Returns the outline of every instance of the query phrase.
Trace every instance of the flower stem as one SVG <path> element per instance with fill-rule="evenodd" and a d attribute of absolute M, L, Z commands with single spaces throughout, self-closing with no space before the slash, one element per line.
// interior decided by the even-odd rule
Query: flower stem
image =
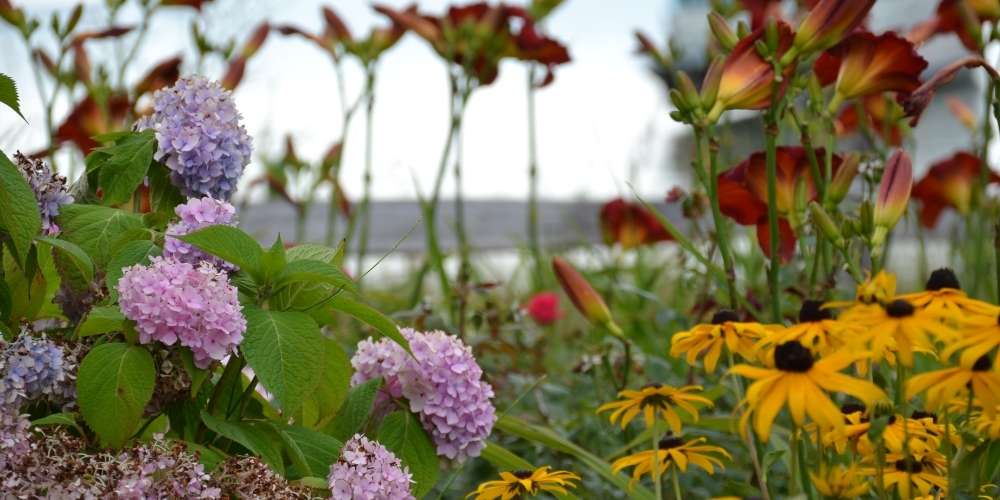
<path fill-rule="evenodd" d="M 661 474 L 661 464 L 659 452 L 660 433 L 655 420 L 650 428 L 652 440 L 653 465 L 652 476 L 654 484 L 655 497 L 659 500 L 663 500 Z"/>
<path fill-rule="evenodd" d="M 682 496 L 677 469 L 675 466 L 672 470 L 672 480 L 675 500 L 682 500 Z"/>
<path fill-rule="evenodd" d="M 528 142 L 528 166 L 529 188 L 528 213 L 528 239 L 529 249 L 534 260 L 535 270 L 532 277 L 534 290 L 538 290 L 544 287 L 545 275 L 545 265 L 540 242 L 538 208 L 538 169 L 536 115 L 535 110 L 535 67 L 532 63 L 528 71 L 527 92 L 527 120 Z"/>
<path fill-rule="evenodd" d="M 715 150 L 710 143 L 710 131 L 701 127 L 695 127 L 695 135 L 698 151 L 696 158 L 696 168 L 702 173 L 698 176 L 702 179 L 709 196 L 718 247 L 722 256 L 731 308 L 738 309 L 738 304 L 734 260 L 730 245 L 727 222 L 721 214 L 720 203 L 718 196 L 718 164 Z M 707 163 L 709 169 L 707 179 L 704 174 Z"/>
<path fill-rule="evenodd" d="M 759 489 L 763 500 L 770 500 L 770 495 L 765 475 L 760 461 L 756 442 L 753 433 L 753 429 L 747 431 L 746 436 L 746 442 Z M 742 404 L 743 398 L 743 387 L 742 382 L 738 376 L 733 375 L 733 388 L 737 397 L 737 405 Z M 732 352 L 726 349 L 728 364 L 730 373 L 735 364 Z"/>
<path fill-rule="evenodd" d="M 790 466 L 789 489 L 789 496 L 795 496 L 799 494 L 800 490 L 800 486 L 798 478 L 799 456 L 799 448 L 798 443 L 799 439 L 798 432 L 798 426 L 793 423 L 789 445 L 790 451 Z"/>
<path fill-rule="evenodd" d="M 778 128 L 776 119 L 775 106 L 772 104 L 772 109 L 768 114 L 765 120 L 765 127 L 767 190 L 768 201 L 767 206 L 769 230 L 770 262 L 768 270 L 768 279 L 770 294 L 770 302 L 772 321 L 776 323 L 781 323 L 780 286 L 779 282 L 780 262 L 781 248 L 780 250 L 779 225 L 777 211 L 777 180 L 776 147 Z"/>
<path fill-rule="evenodd" d="M 365 268 L 364 261 L 367 253 L 370 236 L 371 214 L 370 210 L 371 194 L 371 188 L 373 180 L 373 121 L 375 72 L 373 66 L 366 69 L 365 110 L 365 162 L 363 178 L 363 193 L 359 214 L 361 218 L 358 248 L 357 276 L 361 277 Z"/>

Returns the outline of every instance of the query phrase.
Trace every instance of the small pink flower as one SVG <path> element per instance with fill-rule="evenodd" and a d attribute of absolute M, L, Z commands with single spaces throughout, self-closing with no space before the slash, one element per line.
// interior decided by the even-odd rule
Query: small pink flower
<path fill-rule="evenodd" d="M 537 293 L 530 298 L 524 308 L 527 313 L 538 325 L 547 326 L 552 324 L 563 316 L 563 312 L 560 308 L 560 302 L 558 294 L 546 291 Z"/>

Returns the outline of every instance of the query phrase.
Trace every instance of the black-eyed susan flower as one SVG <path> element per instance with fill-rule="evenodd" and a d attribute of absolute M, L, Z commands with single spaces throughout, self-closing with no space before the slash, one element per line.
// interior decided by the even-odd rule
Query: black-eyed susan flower
<path fill-rule="evenodd" d="M 580 480 L 579 475 L 566 471 L 552 471 L 549 466 L 544 466 L 531 471 L 527 470 L 508 472 L 501 472 L 499 480 L 487 481 L 479 485 L 476 490 L 468 494 L 465 498 L 474 498 L 474 500 L 507 500 L 525 498 L 543 492 L 566 494 L 568 488 L 576 488 L 575 482 Z"/>
<path fill-rule="evenodd" d="M 817 433 L 817 427 L 812 423 L 807 429 L 815 442 L 817 438 L 821 438 L 821 444 L 825 447 L 832 447 L 839 453 L 844 453 L 847 448 L 856 449 L 858 441 L 870 428 L 870 423 L 865 406 L 854 403 L 849 403 L 841 406 L 840 410 L 844 420 L 844 426 L 838 429 L 833 429 L 821 434 Z"/>
<path fill-rule="evenodd" d="M 955 352 L 962 351 L 959 362 L 967 365 L 973 363 L 981 357 L 988 354 L 1000 345 L 1000 314 L 991 316 L 979 316 L 963 319 L 957 340 L 950 343 L 943 349 L 941 356 L 944 360 L 952 356 Z"/>
<path fill-rule="evenodd" d="M 676 388 L 668 385 L 656 384 L 649 384 L 638 390 L 624 390 L 619 393 L 619 400 L 607 403 L 598 408 L 597 413 L 613 410 L 609 417 L 611 423 L 619 422 L 623 429 L 637 416 L 641 413 L 647 428 L 651 428 L 654 424 L 657 417 L 661 416 L 668 424 L 674 433 L 680 433 L 682 429 L 681 419 L 675 407 L 678 407 L 694 421 L 698 421 L 699 415 L 696 405 L 712 406 L 712 401 L 696 393 L 703 389 L 699 386 L 687 386 Z"/>
<path fill-rule="evenodd" d="M 992 361 L 989 357 L 984 355 L 970 365 L 966 364 L 934 371 L 913 376 L 907 381 L 906 390 L 907 399 L 911 398 L 918 393 L 927 391 L 925 400 L 927 408 L 936 409 L 944 407 L 970 387 L 974 395 L 982 404 L 987 411 L 992 412 L 1000 402 L 1000 374 L 993 370 Z"/>
<path fill-rule="evenodd" d="M 934 345 L 928 334 L 941 341 L 954 341 L 957 334 L 955 330 L 943 322 L 943 320 L 957 320 L 955 316 L 947 316 L 924 309 L 919 309 L 907 300 L 898 298 L 878 307 L 867 307 L 844 315 L 844 321 L 856 325 L 864 330 L 860 340 L 871 350 L 872 361 L 877 362 L 887 357 L 887 353 L 895 351 L 901 363 L 908 368 L 913 366 L 914 352 L 934 352 Z"/>
<path fill-rule="evenodd" d="M 832 402 L 826 391 L 847 393 L 870 405 L 886 398 L 886 394 L 874 384 L 838 372 L 855 361 L 867 357 L 869 353 L 843 351 L 815 360 L 811 352 L 795 340 L 775 347 L 773 357 L 773 368 L 764 368 L 738 364 L 731 371 L 736 374 L 756 380 L 749 388 L 744 401 L 749 407 L 741 422 L 741 429 L 752 414 L 754 418 L 753 426 L 758 436 L 764 441 L 768 440 L 773 422 L 782 407 L 788 405 L 793 421 L 801 427 L 807 415 L 823 429 L 844 427 L 844 420 L 839 408 Z"/>
<path fill-rule="evenodd" d="M 932 272 L 925 286 L 925 291 L 900 296 L 899 298 L 908 301 L 916 307 L 943 317 L 951 317 L 960 316 L 964 319 L 977 316 L 995 319 L 1000 312 L 1000 308 L 991 304 L 968 297 L 961 288 L 958 278 L 950 268 L 941 268 Z"/>
<path fill-rule="evenodd" d="M 937 423 L 934 415 L 921 412 L 916 412 L 909 418 L 904 418 L 900 415 L 892 415 L 881 435 L 882 443 L 890 453 L 904 453 L 904 441 L 906 444 L 906 453 L 919 458 L 938 449 L 941 437 L 944 433 L 944 426 Z M 856 449 L 858 453 L 864 456 L 874 456 L 876 449 L 867 434 L 871 423 L 867 421 L 855 427 L 855 432 L 864 430 L 858 437 Z"/>
<path fill-rule="evenodd" d="M 977 433 L 986 438 L 996 440 L 1000 440 L 1000 406 L 994 406 L 992 412 L 983 411 L 982 407 L 972 413 L 971 418 L 972 425 L 975 429 Z"/>
<path fill-rule="evenodd" d="M 831 309 L 822 307 L 824 303 L 814 300 L 804 300 L 798 315 L 799 324 L 783 328 L 779 327 L 775 328 L 762 339 L 758 347 L 768 351 L 781 344 L 791 341 L 797 341 L 815 354 L 821 355 L 830 354 L 846 345 L 849 339 L 856 336 L 858 327 L 854 324 L 835 321 Z"/>
<path fill-rule="evenodd" d="M 947 459 L 940 453 L 935 451 L 920 458 L 903 456 L 903 454 L 893 453 L 888 454 L 882 469 L 882 483 L 887 490 L 895 489 L 902 500 L 910 500 L 921 496 L 946 494 L 948 488 Z M 864 472 L 873 476 L 877 474 L 877 468 L 867 468 Z"/>
<path fill-rule="evenodd" d="M 883 270 L 879 272 L 874 276 L 870 276 L 856 286 L 855 301 L 834 301 L 824 304 L 825 308 L 845 309 L 839 319 L 843 321 L 851 315 L 864 311 L 868 307 L 891 301 L 895 297 L 896 289 L 896 276 Z"/>
<path fill-rule="evenodd" d="M 612 470 L 616 474 L 622 470 L 633 466 L 632 481 L 638 481 L 646 474 L 651 474 L 655 477 L 660 477 L 674 465 L 682 472 L 686 472 L 689 464 L 696 465 L 712 475 L 716 467 L 724 469 L 720 456 L 731 461 L 731 456 L 721 447 L 704 444 L 707 440 L 703 437 L 695 438 L 686 442 L 680 437 L 669 435 L 660 441 L 657 450 L 645 450 L 621 458 L 612 463 Z"/>
<path fill-rule="evenodd" d="M 860 497 L 867 493 L 870 487 L 861 470 L 855 463 L 848 466 L 838 465 L 830 467 L 825 466 L 821 467 L 818 473 L 809 472 L 813 485 L 823 497 L 833 499 L 852 499 Z"/>
<path fill-rule="evenodd" d="M 675 333 L 671 341 L 671 356 L 675 357 L 685 353 L 687 364 L 694 364 L 700 356 L 704 356 L 704 367 L 707 372 L 713 373 L 724 348 L 747 359 L 751 359 L 755 349 L 755 343 L 767 333 L 772 327 L 753 322 L 741 322 L 735 312 L 727 310 L 721 310 L 714 315 L 710 324 L 700 324 L 687 331 Z"/>

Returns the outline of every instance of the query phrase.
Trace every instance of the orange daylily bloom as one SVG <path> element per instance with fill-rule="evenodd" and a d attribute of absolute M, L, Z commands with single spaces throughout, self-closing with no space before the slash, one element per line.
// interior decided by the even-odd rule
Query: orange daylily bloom
<path fill-rule="evenodd" d="M 820 0 L 810 11 L 798 27 L 794 42 L 795 49 L 802 55 L 812 54 L 829 48 L 837 44 L 861 25 L 863 21 L 874 4 L 876 0 Z"/>
<path fill-rule="evenodd" d="M 703 88 L 718 84 L 718 89 L 713 106 L 709 113 L 709 120 L 713 121 L 718 119 L 722 112 L 732 109 L 763 109 L 770 106 L 775 78 L 773 65 L 761 57 L 756 48 L 756 43 L 764 38 L 765 28 L 760 28 L 739 41 L 727 57 L 720 67 L 710 68 L 704 79 Z M 785 22 L 777 22 L 778 40 L 777 54 L 779 57 L 790 49 L 793 37 L 791 29 Z M 794 69 L 794 64 L 783 68 L 785 83 Z M 780 92 L 785 91 L 783 83 Z"/>
<path fill-rule="evenodd" d="M 935 163 L 923 178 L 913 188 L 913 197 L 921 201 L 920 216 L 921 223 L 926 227 L 931 228 L 935 226 L 943 210 L 950 207 L 965 215 L 969 211 L 973 188 L 982 173 L 983 165 L 980 158 L 968 152 L 959 152 L 949 158 Z M 988 183 L 1000 182 L 1000 176 L 990 170 L 988 174 Z"/>
<path fill-rule="evenodd" d="M 92 96 L 88 96 L 77 104 L 56 131 L 55 137 L 57 141 L 62 142 L 68 141 L 74 143 L 84 155 L 100 145 L 93 139 L 94 136 L 120 129 L 124 126 L 126 117 L 131 107 L 128 97 L 121 94 L 114 94 L 109 96 L 103 109 Z"/>
<path fill-rule="evenodd" d="M 972 22 L 971 26 L 974 30 L 981 27 L 983 22 L 1000 20 L 1000 0 L 942 0 L 938 6 L 934 18 L 918 25 L 907 36 L 916 43 L 922 43 L 932 36 L 945 33 L 954 33 L 960 40 L 965 47 L 972 51 L 979 52 L 981 41 L 975 38 L 980 33 L 970 32 L 968 22 Z M 968 12 L 972 18 L 967 20 L 963 11 Z"/>
<path fill-rule="evenodd" d="M 816 62 L 814 70 L 823 86 L 835 82 L 836 101 L 856 98 L 891 91 L 906 93 L 916 90 L 921 84 L 919 77 L 928 64 L 926 60 L 917 53 L 913 44 L 893 32 L 887 32 L 877 36 L 868 32 L 857 32 L 824 53 Z"/>
<path fill-rule="evenodd" d="M 625 248 L 631 248 L 660 241 L 669 241 L 672 237 L 654 215 L 641 205 L 627 202 L 619 197 L 602 206 L 600 213 L 600 221 L 603 238 L 607 244 L 619 243 Z"/>
<path fill-rule="evenodd" d="M 741 225 L 756 225 L 759 243 L 766 254 L 770 255 L 770 230 L 767 214 L 767 190 L 766 157 L 763 152 L 757 152 L 732 169 L 718 176 L 718 193 L 721 211 Z M 779 230 L 781 237 L 781 257 L 787 260 L 793 256 L 796 238 L 786 217 L 795 209 L 795 193 L 800 181 L 805 183 L 807 201 L 815 200 L 817 194 L 814 182 L 810 173 L 809 160 L 803 147 L 779 147 L 776 151 L 777 177 L 776 203 L 779 216 Z M 832 165 L 834 173 L 840 168 L 843 158 L 834 154 Z M 825 150 L 817 149 L 815 155 L 819 158 L 825 158 Z"/>
<path fill-rule="evenodd" d="M 962 68 L 972 69 L 979 67 L 988 72 L 990 77 L 995 80 L 1000 79 L 1000 75 L 984 58 L 977 56 L 967 56 L 952 63 L 940 69 L 930 78 L 911 93 L 898 95 L 897 99 L 904 109 L 906 116 L 910 118 L 910 126 L 916 126 L 923 112 L 929 104 L 938 88 L 952 81 Z"/>

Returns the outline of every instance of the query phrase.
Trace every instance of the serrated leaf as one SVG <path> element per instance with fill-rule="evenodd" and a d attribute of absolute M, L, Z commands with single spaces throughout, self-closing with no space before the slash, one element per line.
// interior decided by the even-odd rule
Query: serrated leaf
<path fill-rule="evenodd" d="M 117 289 L 117 285 L 124 273 L 124 268 L 137 264 L 148 265 L 153 257 L 158 256 L 162 254 L 162 250 L 151 241 L 147 240 L 134 240 L 127 243 L 119 250 L 114 255 L 108 262 L 105 280 L 109 295 L 112 300 L 117 300 L 118 293 Z"/>
<path fill-rule="evenodd" d="M 144 348 L 123 343 L 111 343 L 99 345 L 90 350 L 80 365 L 77 380 L 78 403 L 84 419 L 90 428 L 94 430 L 106 445 L 117 448 L 122 446 L 137 430 L 141 421 L 144 408 L 152 396 L 156 375 L 154 362 L 149 352 Z"/>
<path fill-rule="evenodd" d="M 125 328 L 126 323 L 126 319 L 117 306 L 99 306 L 91 309 L 87 315 L 77 328 L 77 337 L 84 337 L 120 331 Z"/>
<path fill-rule="evenodd" d="M 135 132 L 117 142 L 112 146 L 101 148 L 111 156 L 105 160 L 100 168 L 99 185 L 103 191 L 102 202 L 107 205 L 117 205 L 128 201 L 146 176 L 156 148 L 156 139 L 151 129 L 141 132 Z"/>
<path fill-rule="evenodd" d="M 261 263 L 263 251 L 258 242 L 240 229 L 225 225 L 211 225 L 177 238 L 197 247 L 203 251 L 218 257 L 237 266 L 242 270 L 257 278 L 261 277 Z"/>
<path fill-rule="evenodd" d="M 27 121 L 21 112 L 18 93 L 14 80 L 6 74 L 0 73 L 0 102 L 6 105 L 19 115 L 26 123 Z"/>
<path fill-rule="evenodd" d="M 75 268 L 86 283 L 93 281 L 94 275 L 94 265 L 91 259 L 82 248 L 71 242 L 55 238 L 44 236 L 38 236 L 36 240 L 47 244 L 55 248 L 56 251 L 74 265 Z"/>
<path fill-rule="evenodd" d="M 303 426 L 310 428 L 322 428 L 334 418 L 337 412 L 346 399 L 349 389 L 352 370 L 349 358 L 339 344 L 332 339 L 323 338 L 324 356 L 321 365 L 322 372 L 319 378 L 319 382 L 315 389 L 308 393 L 303 403 L 301 415 L 297 421 L 301 422 Z"/>
<path fill-rule="evenodd" d="M 62 207 L 58 221 L 62 231 L 61 238 L 76 244 L 88 254 L 98 268 L 103 268 L 109 261 L 113 254 L 114 245 L 119 237 L 130 230 L 142 228 L 142 221 L 138 216 L 114 208 L 94 205 L 81 205 L 73 204 Z"/>
<path fill-rule="evenodd" d="M 24 266 L 34 238 L 41 229 L 41 220 L 36 199 L 31 188 L 18 169 L 5 154 L 0 153 L 0 215 L 0 232 L 6 232 L 13 248 L 13 252 L 20 266 Z"/>
<path fill-rule="evenodd" d="M 322 369 L 324 345 L 318 325 L 306 313 L 265 310 L 252 306 L 246 306 L 244 312 L 247 322 L 247 328 L 241 348 L 250 366 L 264 387 L 276 397 L 285 413 L 293 413 L 299 409 L 305 396 L 318 384 Z"/>
<path fill-rule="evenodd" d="M 315 260 L 330 264 L 334 264 L 337 257 L 338 251 L 335 249 L 321 245 L 308 243 L 295 246 L 287 250 L 286 254 L 288 262 L 299 260 Z"/>
<path fill-rule="evenodd" d="M 376 378 L 361 384 L 352 389 L 337 415 L 323 431 L 342 441 L 346 441 L 361 429 L 370 417 L 374 402 L 382 383 L 381 378 Z"/>
<path fill-rule="evenodd" d="M 377 440 L 384 446 L 391 451 L 409 468 L 414 480 L 413 493 L 418 498 L 422 497 L 433 488 L 439 477 L 439 463 L 435 447 L 417 419 L 411 413 L 404 411 L 396 411 L 386 417 L 383 421 L 377 433 Z"/>
<path fill-rule="evenodd" d="M 328 435 L 299 426 L 289 426 L 278 431 L 282 436 L 295 464 L 307 476 L 321 476 L 329 474 L 331 464 L 335 462 L 339 457 L 343 443 Z"/>
<path fill-rule="evenodd" d="M 329 300 L 329 307 L 347 314 L 367 324 L 372 327 L 382 335 L 389 338 L 401 346 L 408 352 L 410 352 L 409 344 L 405 337 L 401 334 L 397 325 L 391 319 L 372 307 L 364 303 L 342 294 L 338 294 Z"/>
<path fill-rule="evenodd" d="M 205 411 L 201 411 L 201 419 L 209 429 L 218 434 L 245 447 L 255 454 L 260 456 L 262 460 L 283 475 L 284 469 L 281 451 L 279 445 L 280 439 L 268 422 L 241 422 L 224 420 L 213 416 Z"/>
<path fill-rule="evenodd" d="M 357 284 L 340 269 L 333 265 L 317 260 L 306 259 L 288 262 L 283 271 L 276 280 L 275 288 L 280 289 L 296 283 L 319 284 L 331 285 L 330 293 L 343 290 L 357 293 Z"/>

